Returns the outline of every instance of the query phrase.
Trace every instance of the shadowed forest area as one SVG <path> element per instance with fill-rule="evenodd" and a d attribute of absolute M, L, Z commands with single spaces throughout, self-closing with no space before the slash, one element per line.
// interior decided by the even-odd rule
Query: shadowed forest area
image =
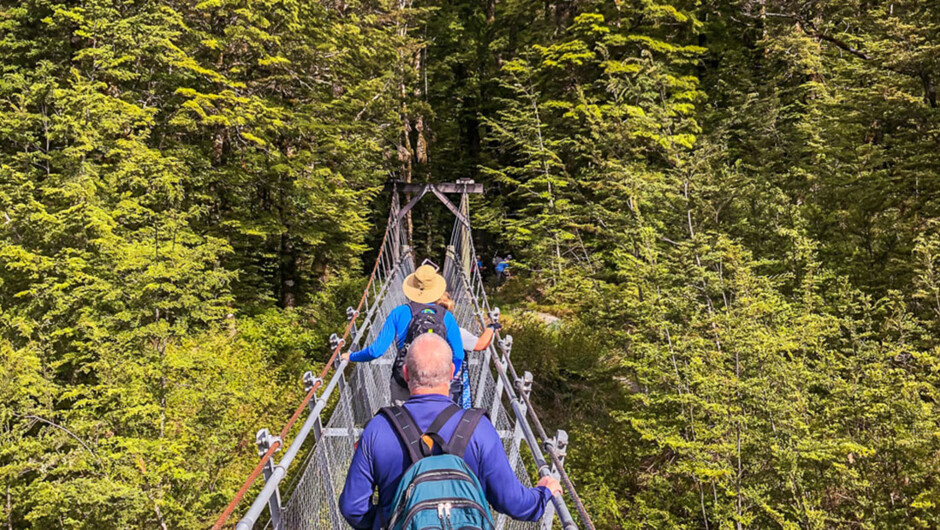
<path fill-rule="evenodd" d="M 940 528 L 940 6 L 929 0 L 203 0 L 0 0 L 0 526 L 11 529 L 207 528 L 257 461 L 254 431 L 281 426 L 304 394 L 299 374 L 328 360 L 327 337 L 345 323 L 345 308 L 357 301 L 382 234 L 388 202 L 381 185 L 391 176 L 415 182 L 474 179 L 487 189 L 470 203 L 482 261 L 512 252 L 512 279 L 491 291 L 515 340 L 513 362 L 535 373 L 534 397 L 547 427 L 567 429 L 571 444 L 566 465 L 599 529 Z M 453 220 L 443 207 L 421 204 L 412 217 L 416 256 L 439 260 Z M 535 311 L 561 317 L 548 326 Z"/>

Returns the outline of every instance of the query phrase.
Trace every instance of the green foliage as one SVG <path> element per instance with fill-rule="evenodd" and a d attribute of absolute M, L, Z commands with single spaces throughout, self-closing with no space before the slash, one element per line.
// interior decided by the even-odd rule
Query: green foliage
<path fill-rule="evenodd" d="M 937 525 L 938 410 L 936 277 L 937 255 L 935 173 L 936 75 L 935 10 L 924 2 L 876 3 L 723 2 L 708 4 L 621 2 L 540 11 L 542 4 L 515 2 L 505 16 L 528 11 L 536 28 L 502 62 L 498 108 L 483 111 L 491 148 L 481 173 L 501 190 L 493 211 L 482 212 L 498 246 L 511 248 L 525 277 L 502 289 L 509 302 L 564 316 L 563 326 L 550 330 L 527 318 L 512 323 L 519 365 L 536 367 L 543 389 L 535 394 L 549 416 L 572 432 L 569 468 L 602 528 L 735 528 L 932 527 Z"/>
<path fill-rule="evenodd" d="M 0 6 L 0 494 L 15 500 L 3 519 L 14 528 L 204 528 L 223 507 L 254 461 L 253 431 L 279 426 L 297 399 L 299 374 L 325 360 L 326 340 L 361 287 L 363 254 L 380 235 L 384 200 L 376 191 L 390 170 L 415 181 L 474 178 L 488 189 L 471 207 L 482 257 L 513 252 L 513 280 L 498 289 L 516 339 L 515 363 L 536 373 L 534 396 L 548 426 L 566 428 L 572 437 L 567 466 L 600 528 L 934 528 L 940 526 L 940 229 L 937 86 L 940 81 L 940 13 L 932 2 L 688 0 L 378 2 L 29 0 Z M 433 257 L 452 221 L 441 207 L 414 212 L 414 244 Z M 532 309 L 562 318 L 548 327 Z"/>
<path fill-rule="evenodd" d="M 359 285 L 357 269 L 371 228 L 368 200 L 387 173 L 388 125 L 399 121 L 392 89 L 397 51 L 403 44 L 385 10 L 368 4 L 335 8 L 300 1 L 118 2 L 107 0 L 79 2 L 37 0 L 3 5 L 0 9 L 0 348 L 3 392 L 0 398 L 0 493 L 13 500 L 2 519 L 14 527 L 53 528 L 206 527 L 238 488 L 253 463 L 252 433 L 261 427 L 278 428 L 298 400 L 299 375 L 322 361 L 327 334 L 336 330 Z"/>

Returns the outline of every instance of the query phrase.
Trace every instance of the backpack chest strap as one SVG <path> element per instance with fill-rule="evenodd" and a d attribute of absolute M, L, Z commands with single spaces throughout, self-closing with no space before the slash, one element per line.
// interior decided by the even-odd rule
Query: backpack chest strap
<path fill-rule="evenodd" d="M 461 410 L 456 404 L 451 403 L 442 411 L 437 416 L 425 432 L 425 434 L 437 434 L 446 424 L 454 414 Z"/>

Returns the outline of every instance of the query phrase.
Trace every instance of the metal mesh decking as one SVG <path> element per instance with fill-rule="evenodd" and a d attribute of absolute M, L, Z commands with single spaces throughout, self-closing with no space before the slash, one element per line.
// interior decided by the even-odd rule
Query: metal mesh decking
<path fill-rule="evenodd" d="M 239 529 L 251 528 L 268 506 L 270 528 L 295 530 L 345 528 L 346 524 L 339 511 L 338 501 L 356 442 L 364 426 L 381 407 L 389 404 L 389 383 L 395 348 L 394 343 L 381 358 L 369 363 L 354 363 L 347 379 L 348 362 L 340 362 L 325 388 L 308 373 L 305 378 L 310 388 L 322 388 L 321 394 L 309 402 L 310 414 L 278 465 L 271 458 L 265 473 L 267 483 L 238 525 Z M 527 409 L 517 393 L 524 385 L 524 379 L 515 376 L 504 341 L 502 356 L 492 344 L 486 351 L 468 353 L 473 406 L 486 409 L 502 440 L 507 455 L 520 480 L 527 485 L 531 484 L 523 454 L 529 454 L 540 475 L 551 474 L 557 469 L 548 465 L 527 419 Z M 415 260 L 401 226 L 401 214 L 395 195 L 390 212 L 389 225 L 371 278 L 363 296 L 362 316 L 350 310 L 349 318 L 363 317 L 358 327 L 352 326 L 349 348 L 354 350 L 373 341 L 391 311 L 407 301 L 401 290 L 402 280 L 415 269 Z M 487 319 L 496 315 L 489 306 L 479 272 L 472 264 L 474 254 L 467 212 L 467 199 L 465 191 L 459 208 L 448 206 L 458 214 L 442 271 L 456 305 L 454 314 L 460 326 L 476 334 L 481 332 Z M 540 523 L 526 523 L 512 520 L 501 514 L 496 517 L 497 529 L 550 528 L 556 516 L 566 529 L 576 528 L 561 496 L 556 496 Z M 314 445 L 307 453 L 302 469 L 292 488 L 284 493 L 288 500 L 281 506 L 279 483 L 311 433 Z M 272 439 L 265 433 L 259 433 L 259 447 L 265 449 Z M 324 427 L 320 415 L 330 404 L 334 407 Z M 554 450 L 549 442 L 545 447 Z"/>

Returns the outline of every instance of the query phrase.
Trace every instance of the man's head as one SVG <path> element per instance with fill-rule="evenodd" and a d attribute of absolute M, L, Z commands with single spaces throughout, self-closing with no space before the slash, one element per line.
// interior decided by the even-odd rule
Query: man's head
<path fill-rule="evenodd" d="M 404 370 L 404 377 L 412 394 L 435 394 L 449 395 L 450 382 L 455 369 L 452 359 L 451 349 L 447 341 L 437 334 L 427 333 L 418 336 L 411 344 L 406 354 Z"/>

